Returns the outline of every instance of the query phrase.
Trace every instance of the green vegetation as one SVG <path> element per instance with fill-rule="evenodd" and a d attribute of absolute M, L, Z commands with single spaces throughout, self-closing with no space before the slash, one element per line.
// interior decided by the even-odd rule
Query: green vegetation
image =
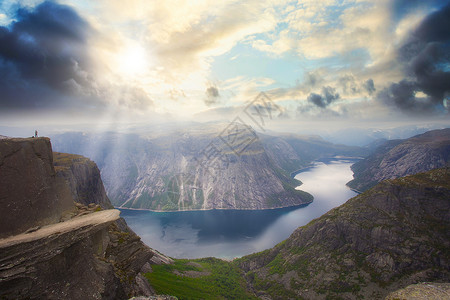
<path fill-rule="evenodd" d="M 204 258 L 192 260 L 180 259 L 169 265 L 156 265 L 152 266 L 153 272 L 145 274 L 150 283 L 158 294 L 166 294 L 178 297 L 178 299 L 256 299 L 256 297 L 249 293 L 246 289 L 245 281 L 242 271 L 236 266 L 229 262 L 214 258 Z"/>
<path fill-rule="evenodd" d="M 54 167 L 56 171 L 69 169 L 75 162 L 80 162 L 88 164 L 92 166 L 94 163 L 87 158 L 80 155 L 64 153 L 57 152 L 53 152 L 53 161 Z"/>
<path fill-rule="evenodd" d="M 286 262 L 283 257 L 282 253 L 278 253 L 278 255 L 267 265 L 270 269 L 269 270 L 269 274 L 277 274 L 275 273 L 281 274 L 285 274 L 286 272 Z"/>
<path fill-rule="evenodd" d="M 302 299 L 292 291 L 285 288 L 282 284 L 272 280 L 268 280 L 262 279 L 254 272 L 249 272 L 248 276 L 252 282 L 254 287 L 258 290 L 264 291 L 271 295 L 275 299 Z"/>

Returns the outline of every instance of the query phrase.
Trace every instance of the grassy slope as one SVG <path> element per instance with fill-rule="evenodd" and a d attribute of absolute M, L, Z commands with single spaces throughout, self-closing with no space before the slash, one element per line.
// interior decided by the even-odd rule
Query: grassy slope
<path fill-rule="evenodd" d="M 229 262 L 214 258 L 205 258 L 192 260 L 182 259 L 175 260 L 174 264 L 168 265 L 156 265 L 152 266 L 154 271 L 145 275 L 157 293 L 158 294 L 167 294 L 175 296 L 179 299 L 258 299 L 246 290 L 246 282 L 243 276 L 243 272 L 236 266 Z M 183 272 L 191 272 L 198 275 L 187 275 Z"/>

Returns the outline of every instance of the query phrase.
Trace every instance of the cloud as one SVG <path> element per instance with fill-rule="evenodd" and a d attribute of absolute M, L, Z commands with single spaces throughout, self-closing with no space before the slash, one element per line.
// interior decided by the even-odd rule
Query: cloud
<path fill-rule="evenodd" d="M 421 104 L 419 108 L 419 103 L 416 99 L 415 95 L 417 90 L 417 87 L 415 83 L 410 81 L 403 80 L 398 83 L 394 83 L 388 87 L 384 89 L 378 94 L 378 98 L 385 102 L 386 104 L 391 105 L 393 104 L 398 107 L 402 109 L 412 111 L 412 110 L 419 111 L 422 109 L 426 108 L 425 102 Z"/>
<path fill-rule="evenodd" d="M 370 78 L 365 81 L 360 81 L 356 80 L 354 76 L 349 74 L 345 74 L 338 79 L 339 84 L 342 89 L 343 93 L 346 95 L 355 95 L 360 96 L 364 94 L 371 95 L 376 91 L 373 79 L 370 79 Z"/>
<path fill-rule="evenodd" d="M 426 9 L 426 7 L 436 7 L 440 8 L 448 4 L 450 2 L 447 0 L 429 0 L 425 1 L 417 0 L 393 0 L 395 1 L 390 1 L 391 7 L 395 18 L 401 18 L 416 11 L 420 9 Z"/>
<path fill-rule="evenodd" d="M 44 2 L 31 11 L 22 8 L 18 10 L 15 23 L 12 24 L 11 29 L 4 27 L 0 27 L 0 57 L 6 63 L 13 65 L 23 78 L 39 80 L 54 88 L 64 89 L 66 81 L 72 80 L 81 85 L 89 86 L 89 79 L 85 70 L 90 64 L 84 45 L 85 45 L 90 29 L 89 25 L 67 6 L 63 6 L 50 2 Z"/>
<path fill-rule="evenodd" d="M 209 86 L 206 90 L 206 95 L 205 104 L 208 106 L 212 105 L 217 103 L 220 97 L 218 88 L 215 86 Z"/>
<path fill-rule="evenodd" d="M 397 83 L 394 83 L 387 87 L 377 95 L 378 99 L 384 102 L 395 106 L 403 110 L 413 112 L 444 110 L 444 98 L 450 94 L 450 73 L 447 68 L 450 63 L 449 47 L 450 37 L 450 4 L 441 9 L 427 16 L 411 34 L 409 38 L 398 50 L 398 60 L 404 67 L 406 78 Z M 416 97 L 416 93 L 423 93 L 426 97 Z"/>
<path fill-rule="evenodd" d="M 219 92 L 217 88 L 218 87 L 210 86 L 212 87 L 208 87 L 206 91 L 207 96 L 210 97 L 216 98 L 219 97 Z"/>
<path fill-rule="evenodd" d="M 375 87 L 374 82 L 372 79 L 368 79 L 368 80 L 364 82 L 363 86 L 366 91 L 367 91 L 369 95 L 371 95 L 376 91 Z"/>
<path fill-rule="evenodd" d="M 322 94 L 320 95 L 313 93 L 312 93 L 308 96 L 307 100 L 312 103 L 319 107 L 324 108 L 326 107 L 333 102 L 339 99 L 340 97 L 338 93 L 335 93 L 335 89 L 331 87 L 327 86 L 329 87 L 323 87 L 322 90 Z"/>
<path fill-rule="evenodd" d="M 288 28 L 273 34 L 275 37 L 273 43 L 264 43 L 264 47 L 261 47 L 261 42 L 255 44 L 259 49 L 272 53 L 279 54 L 294 50 L 299 56 L 309 59 L 320 59 L 345 55 L 355 50 L 364 49 L 368 52 L 372 61 L 376 61 L 384 57 L 389 46 L 386 42 L 389 34 L 389 23 L 385 19 L 390 17 L 389 8 L 385 1 L 359 1 L 355 6 L 341 1 L 329 0 L 331 1 L 303 1 L 291 6 L 280 18 Z"/>
<path fill-rule="evenodd" d="M 224 1 L 220 3 L 210 0 L 195 3 L 174 1 L 160 2 L 148 11 L 148 15 L 139 21 L 146 25 L 147 30 L 141 34 L 147 42 L 146 47 L 151 50 L 155 63 L 161 70 L 158 75 L 167 83 L 179 87 L 183 86 L 188 89 L 204 92 L 204 87 L 198 77 L 208 78 L 211 64 L 214 58 L 228 52 L 237 44 L 245 40 L 252 35 L 270 31 L 275 27 L 277 22 L 270 1 Z M 196 78 L 186 83 L 186 78 Z M 108 10 L 109 1 L 104 7 Z"/>
<path fill-rule="evenodd" d="M 49 107 L 69 104 L 69 99 L 65 96 L 81 89 L 92 89 L 92 80 L 89 75 L 91 63 L 86 47 L 87 40 L 91 30 L 90 26 L 70 7 L 50 2 L 45 2 L 30 10 L 23 8 L 18 9 L 15 17 L 16 21 L 9 26 L 0 26 L 0 72 L 2 76 L 0 83 L 1 105 L 8 108 L 35 107 Z"/>

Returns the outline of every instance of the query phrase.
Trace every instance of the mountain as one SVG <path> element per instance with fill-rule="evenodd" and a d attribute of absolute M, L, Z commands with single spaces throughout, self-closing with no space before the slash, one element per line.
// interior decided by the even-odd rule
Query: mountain
<path fill-rule="evenodd" d="M 99 165 L 108 195 L 114 205 L 120 207 L 160 210 L 221 209 L 262 209 L 292 206 L 310 203 L 313 197 L 305 192 L 295 190 L 301 183 L 291 177 L 291 173 L 307 166 L 315 159 L 323 156 L 348 155 L 363 155 L 363 150 L 358 147 L 350 147 L 334 145 L 317 137 L 284 136 L 280 137 L 258 134 L 251 127 L 238 123 L 229 124 L 211 124 L 207 126 L 194 126 L 162 133 L 133 134 L 117 133 L 66 133 L 53 136 L 52 141 L 57 151 L 80 154 L 88 157 Z"/>
<path fill-rule="evenodd" d="M 379 182 L 386 179 L 391 179 L 422 172 L 437 168 L 448 166 L 450 162 L 450 128 L 439 130 L 433 130 L 413 137 L 405 140 L 391 140 L 386 142 L 380 146 L 370 155 L 366 158 L 354 164 L 352 168 L 355 178 L 346 185 L 358 191 L 364 191 L 372 187 Z"/>
<path fill-rule="evenodd" d="M 244 257 L 234 262 L 246 272 L 245 276 L 249 284 L 258 296 L 269 296 L 275 299 L 363 299 L 379 299 L 385 297 L 388 293 L 413 283 L 428 281 L 449 282 L 450 275 L 450 168 L 444 168 L 397 179 L 383 181 L 371 189 L 349 200 L 343 205 L 332 210 L 321 217 L 298 229 L 286 240 L 271 249 Z"/>
<path fill-rule="evenodd" d="M 0 214 L 0 299 L 126 299 L 132 296 L 144 295 L 149 296 L 155 294 L 141 273 L 150 269 L 150 264 L 165 263 L 172 261 L 143 244 L 139 237 L 133 232 L 119 216 L 119 211 L 114 209 L 106 196 L 101 180 L 99 170 L 93 162 L 79 156 L 60 153 L 53 154 L 49 138 L 12 139 L 3 137 L 0 141 L 0 203 L 2 207 Z"/>

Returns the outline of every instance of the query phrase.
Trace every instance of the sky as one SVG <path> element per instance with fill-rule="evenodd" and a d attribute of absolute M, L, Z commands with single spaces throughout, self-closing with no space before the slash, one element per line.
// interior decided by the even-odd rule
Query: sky
<path fill-rule="evenodd" d="M 37 0 L 2 0 L 0 7 L 0 126 L 30 123 L 66 124 L 113 122 L 158 122 L 182 120 L 203 121 L 229 121 L 244 114 L 247 107 L 262 91 L 273 109 L 271 119 L 280 129 L 289 131 L 301 125 L 315 127 L 389 126 L 432 122 L 450 125 L 450 1 L 440 0 L 364 0 L 282 1 L 278 0 L 214 1 L 84 0 L 41 1 Z"/>

